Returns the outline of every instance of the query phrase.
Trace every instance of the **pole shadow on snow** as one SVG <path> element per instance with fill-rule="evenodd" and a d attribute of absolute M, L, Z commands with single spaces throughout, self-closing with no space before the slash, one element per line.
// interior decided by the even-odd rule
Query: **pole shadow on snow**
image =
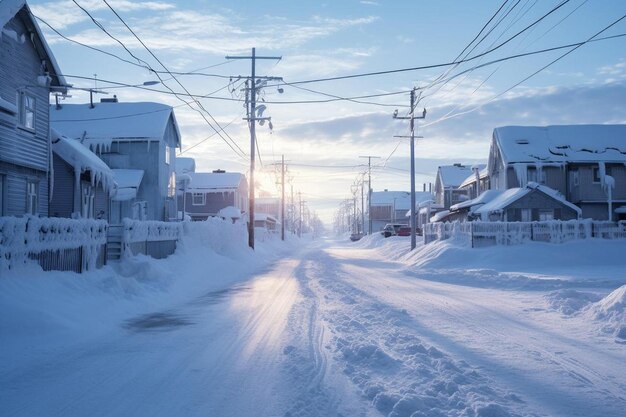
<path fill-rule="evenodd" d="M 184 315 L 171 312 L 158 312 L 143 315 L 133 319 L 127 320 L 123 326 L 126 329 L 136 332 L 165 331 L 172 330 L 184 326 L 196 324 Z"/>

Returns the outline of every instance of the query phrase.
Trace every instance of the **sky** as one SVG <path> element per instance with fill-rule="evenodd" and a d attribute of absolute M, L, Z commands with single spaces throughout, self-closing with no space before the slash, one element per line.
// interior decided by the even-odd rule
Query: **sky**
<path fill-rule="evenodd" d="M 96 88 L 123 101 L 156 101 L 174 106 L 182 137 L 182 147 L 178 155 L 195 158 L 198 172 L 220 169 L 248 173 L 250 156 L 250 136 L 245 120 L 243 78 L 251 74 L 250 60 L 227 60 L 225 56 L 249 55 L 255 46 L 257 55 L 282 58 L 257 61 L 256 75 L 282 77 L 283 81 L 269 81 L 260 93 L 273 126 L 257 126 L 257 185 L 260 195 L 278 195 L 276 164 L 283 154 L 288 165 L 288 196 L 292 188 L 326 222 L 330 222 L 340 203 L 351 196 L 351 187 L 367 169 L 367 154 L 372 157 L 372 190 L 410 191 L 410 156 L 409 139 L 393 137 L 409 135 L 408 122 L 391 118 L 396 108 L 400 115 L 407 115 L 410 89 L 418 88 L 418 109 L 427 108 L 427 118 L 417 121 L 416 176 L 418 191 L 434 181 L 438 165 L 486 162 L 493 129 L 497 126 L 606 123 L 626 123 L 626 37 L 617 37 L 537 54 L 492 62 L 517 55 L 626 33 L 626 3 L 612 0 L 509 0 L 451 1 L 400 0 L 275 1 L 143 1 L 107 0 L 109 4 L 150 51 L 142 45 L 103 0 L 76 0 L 102 28 L 72 1 L 31 1 L 30 5 L 65 76 L 75 87 Z M 431 68 L 329 80 L 322 79 L 435 65 Z M 83 103 L 89 100 L 88 93 L 73 89 L 65 103 Z M 348 100 L 338 99 L 391 93 L 385 96 Z M 160 84 L 145 87 L 141 83 L 159 80 L 155 71 L 159 70 Z M 225 130 L 220 137 L 214 133 L 217 123 Z M 51 28 L 82 45 L 63 39 Z M 457 61 L 460 56 L 468 62 L 442 66 Z M 207 97 L 190 99 L 186 92 Z M 121 87 L 108 81 L 139 87 Z"/>

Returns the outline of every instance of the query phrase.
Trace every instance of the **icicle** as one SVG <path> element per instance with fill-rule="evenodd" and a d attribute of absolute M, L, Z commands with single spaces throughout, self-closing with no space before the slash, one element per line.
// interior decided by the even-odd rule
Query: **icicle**
<path fill-rule="evenodd" d="M 518 182 L 518 186 L 521 188 L 525 187 L 527 183 L 528 164 L 524 163 L 516 163 L 512 165 L 514 169 L 517 177 Z"/>

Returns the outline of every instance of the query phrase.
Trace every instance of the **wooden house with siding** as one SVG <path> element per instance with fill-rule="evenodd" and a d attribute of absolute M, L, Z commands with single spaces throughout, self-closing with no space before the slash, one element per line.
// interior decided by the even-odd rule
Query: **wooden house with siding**
<path fill-rule="evenodd" d="M 195 221 L 205 220 L 209 217 L 219 216 L 221 211 L 229 207 L 233 207 L 237 209 L 247 217 L 248 209 L 248 184 L 245 175 L 241 173 L 227 172 L 220 170 L 216 170 L 210 173 L 189 173 L 191 180 L 187 188 L 184 196 L 185 200 L 186 213 Z"/>
<path fill-rule="evenodd" d="M 49 173 L 51 157 L 50 131 L 48 103 L 51 90 L 65 91 L 67 85 L 38 25 L 25 1 L 3 0 L 0 4 L 0 216 L 47 215 L 49 198 Z"/>
<path fill-rule="evenodd" d="M 181 146 L 181 138 L 172 106 L 156 103 L 125 103 L 115 100 L 93 104 L 64 104 L 60 106 L 51 106 L 50 110 L 52 126 L 66 137 L 79 141 L 100 157 L 113 172 L 116 192 L 109 201 L 108 222 L 114 225 L 120 224 L 123 218 L 146 220 L 168 221 L 177 219 L 176 188 L 176 164 L 175 149 Z"/>
<path fill-rule="evenodd" d="M 582 209 L 582 217 L 600 220 L 617 220 L 625 217 L 626 197 L 626 125 L 563 125 L 542 127 L 530 126 L 507 126 L 494 129 L 488 162 L 489 180 L 491 189 L 504 190 L 512 188 L 525 187 L 530 181 L 552 188 Z"/>

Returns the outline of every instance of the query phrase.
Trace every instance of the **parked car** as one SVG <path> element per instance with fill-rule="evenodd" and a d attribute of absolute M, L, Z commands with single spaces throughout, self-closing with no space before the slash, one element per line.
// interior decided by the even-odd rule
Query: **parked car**
<path fill-rule="evenodd" d="M 361 233 L 352 233 L 350 236 L 350 240 L 354 242 L 360 240 L 363 236 L 363 234 Z"/>
<path fill-rule="evenodd" d="M 397 235 L 398 231 L 401 227 L 406 226 L 406 224 L 386 224 L 384 228 L 381 230 L 381 234 L 386 238 L 388 237 Z"/>
<path fill-rule="evenodd" d="M 408 226 L 403 226 L 398 229 L 397 234 L 399 236 L 410 236 L 411 234 L 411 227 L 407 225 Z"/>

